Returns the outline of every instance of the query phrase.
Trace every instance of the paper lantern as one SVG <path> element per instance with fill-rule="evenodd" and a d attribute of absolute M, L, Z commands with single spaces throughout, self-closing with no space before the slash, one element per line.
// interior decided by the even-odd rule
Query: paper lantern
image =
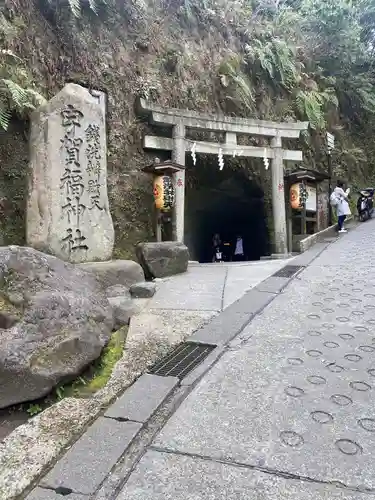
<path fill-rule="evenodd" d="M 301 209 L 306 205 L 307 193 L 305 184 L 302 182 L 300 183 L 296 183 L 291 186 L 289 191 L 290 203 L 292 209 L 300 210 Z"/>
<path fill-rule="evenodd" d="M 157 209 L 164 211 L 168 211 L 173 207 L 175 198 L 175 192 L 172 178 L 167 175 L 155 177 L 154 184 L 154 195 L 155 205 Z"/>

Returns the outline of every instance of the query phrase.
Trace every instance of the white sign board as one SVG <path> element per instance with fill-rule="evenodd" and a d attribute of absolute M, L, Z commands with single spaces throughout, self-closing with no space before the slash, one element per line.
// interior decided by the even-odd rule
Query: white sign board
<path fill-rule="evenodd" d="M 316 187 L 315 187 L 308 185 L 306 187 L 307 194 L 306 205 L 306 211 L 316 212 L 317 206 L 317 192 Z"/>
<path fill-rule="evenodd" d="M 327 131 L 326 137 L 327 135 L 327 142 L 328 150 L 329 152 L 333 150 L 334 149 L 334 145 L 335 139 L 333 135 L 328 132 Z"/>

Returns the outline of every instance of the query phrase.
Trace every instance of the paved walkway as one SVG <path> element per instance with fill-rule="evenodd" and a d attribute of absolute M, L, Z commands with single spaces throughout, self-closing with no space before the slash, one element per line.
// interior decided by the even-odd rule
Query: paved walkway
<path fill-rule="evenodd" d="M 187 273 L 170 278 L 159 284 L 157 292 L 153 299 L 149 302 L 148 307 L 152 309 L 161 309 L 209 311 L 221 311 L 240 298 L 249 290 L 253 288 L 278 270 L 286 265 L 286 260 L 265 260 L 261 261 L 238 263 L 190 264 Z"/>
<path fill-rule="evenodd" d="M 123 500 L 197 500 L 204 499 L 255 500 L 278 499 L 289 500 L 356 499 L 375 498 L 375 268 L 373 261 L 375 242 L 375 222 L 368 222 L 332 244 L 251 322 L 171 417 L 136 467 L 117 498 Z"/>
<path fill-rule="evenodd" d="M 312 255 L 323 248 L 324 244 L 291 261 L 292 265 L 309 265 L 287 284 L 287 278 L 269 277 L 228 307 L 211 322 L 193 335 L 192 340 L 218 345 L 203 364 L 212 356 L 210 370 L 192 373 L 180 382 L 177 378 L 144 375 L 109 408 L 44 478 L 28 500 L 60 500 L 63 494 L 70 500 L 363 500 L 375 497 L 375 267 L 372 262 L 375 243 L 375 220 L 360 226 L 330 245 L 311 262 Z M 179 277 L 200 293 L 201 301 L 177 292 L 167 297 L 166 290 L 155 298 L 153 306 L 166 310 L 173 299 L 183 309 L 198 307 L 223 309 L 225 302 L 225 283 L 232 269 L 229 265 L 209 273 L 211 286 L 217 286 L 221 294 L 213 297 L 204 279 L 199 285 L 193 269 L 187 276 Z M 233 266 L 233 283 L 239 284 L 247 266 Z"/>

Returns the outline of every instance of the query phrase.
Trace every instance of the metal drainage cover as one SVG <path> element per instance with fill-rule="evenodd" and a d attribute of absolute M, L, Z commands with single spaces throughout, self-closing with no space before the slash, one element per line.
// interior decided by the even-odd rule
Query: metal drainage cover
<path fill-rule="evenodd" d="M 191 342 L 187 342 L 180 345 L 153 367 L 149 372 L 149 373 L 161 376 L 173 376 L 182 379 L 206 358 L 216 347 L 215 345 L 200 344 Z"/>
<path fill-rule="evenodd" d="M 304 266 L 288 265 L 275 272 L 272 276 L 275 277 L 279 277 L 288 278 L 292 277 L 300 270 L 304 268 Z"/>

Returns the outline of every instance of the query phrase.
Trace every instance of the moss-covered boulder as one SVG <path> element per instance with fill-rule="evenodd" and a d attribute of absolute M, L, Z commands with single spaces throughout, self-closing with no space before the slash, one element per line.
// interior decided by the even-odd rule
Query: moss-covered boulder
<path fill-rule="evenodd" d="M 29 248 L 11 246 L 0 248 L 0 383 L 0 408 L 25 401 L 38 399 L 48 393 L 55 385 L 78 375 L 86 366 L 97 358 L 110 338 L 113 325 L 113 311 L 100 285 L 94 276 L 71 264 Z"/>

